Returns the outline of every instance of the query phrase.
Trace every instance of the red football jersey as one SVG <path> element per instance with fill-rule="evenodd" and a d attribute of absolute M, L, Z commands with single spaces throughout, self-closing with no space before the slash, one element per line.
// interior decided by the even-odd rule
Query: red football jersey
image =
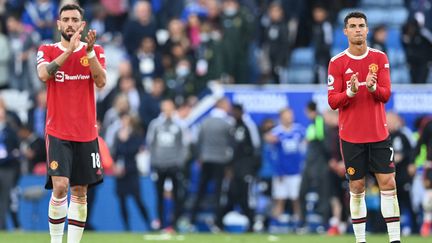
<path fill-rule="evenodd" d="M 386 117 L 384 104 L 389 100 L 391 94 L 390 71 L 388 59 L 385 53 L 372 48 L 368 48 L 367 52 L 361 56 L 355 56 L 351 54 L 346 50 L 335 56 L 331 59 L 328 69 L 328 103 L 332 109 L 339 109 L 339 132 L 341 139 L 353 143 L 365 143 L 382 141 L 386 139 L 389 135 L 386 122 Z M 352 98 L 347 95 L 347 89 L 350 88 L 350 77 L 357 72 L 360 84 L 358 93 Z M 375 92 L 370 92 L 366 86 L 366 78 L 370 69 L 377 74 L 377 82 Z"/>
<path fill-rule="evenodd" d="M 95 99 L 95 85 L 91 73 L 86 53 L 86 46 L 83 41 L 78 48 L 71 54 L 55 74 L 46 82 L 47 88 L 47 106 L 46 133 L 64 140 L 83 142 L 91 141 L 97 138 L 96 108 Z M 48 64 L 60 55 L 66 50 L 60 43 L 41 45 L 37 54 L 37 65 Z M 105 70 L 105 57 L 103 48 L 99 45 L 95 45 L 94 50 L 101 65 Z"/>

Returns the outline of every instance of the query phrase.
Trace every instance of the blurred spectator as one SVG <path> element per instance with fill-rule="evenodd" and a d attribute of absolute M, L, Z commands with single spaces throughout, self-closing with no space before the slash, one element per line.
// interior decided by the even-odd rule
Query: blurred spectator
<path fill-rule="evenodd" d="M 54 31 L 56 28 L 56 24 L 58 7 L 55 0 L 35 0 L 33 1 L 27 1 L 25 5 L 25 9 L 23 14 L 22 19 L 23 24 L 38 32 L 42 42 L 52 42 L 54 35 Z"/>
<path fill-rule="evenodd" d="M 405 53 L 408 65 L 410 69 L 410 73 L 411 83 L 425 83 L 427 79 L 430 69 L 430 63 L 432 59 L 432 33 L 419 23 L 419 21 L 415 18 L 409 18 L 402 28 L 402 43 L 405 49 Z"/>
<path fill-rule="evenodd" d="M 26 90 L 32 93 L 40 87 L 41 85 L 36 75 L 36 67 L 34 64 L 35 57 L 34 57 L 36 45 L 40 38 L 38 34 L 30 29 L 26 29 L 21 21 L 19 16 L 15 15 L 9 15 L 7 18 L 7 27 L 12 54 L 11 67 L 10 87 L 19 90 Z"/>
<path fill-rule="evenodd" d="M 279 83 L 281 82 L 281 76 L 283 72 L 287 67 L 289 60 L 293 43 L 289 41 L 289 31 L 284 14 L 284 9 L 283 9 L 280 1 L 274 1 L 269 6 L 267 14 L 261 19 L 262 31 L 261 42 L 263 58 L 264 58 L 270 62 L 270 70 L 261 70 L 265 73 L 271 73 L 273 78 L 274 82 Z M 265 69 L 263 65 L 261 68 Z"/>
<path fill-rule="evenodd" d="M 235 122 L 233 134 L 234 138 L 233 155 L 232 163 L 230 165 L 230 178 L 227 201 L 219 213 L 216 218 L 216 223 L 218 227 L 223 228 L 223 216 L 234 209 L 237 203 L 239 205 L 243 213 L 248 219 L 249 223 L 248 232 L 252 232 L 255 219 L 254 202 L 252 201 L 257 199 L 252 197 L 252 186 L 255 180 L 260 164 L 259 155 L 260 157 L 260 139 L 257 127 L 248 114 L 244 113 L 242 105 L 234 104 L 232 111 Z"/>
<path fill-rule="evenodd" d="M 418 124 L 418 129 L 419 137 L 417 145 L 415 149 L 416 164 L 423 167 L 423 172 L 424 173 L 420 174 L 425 189 L 422 193 L 422 199 L 423 221 L 420 231 L 420 234 L 424 237 L 430 236 L 432 228 L 432 148 L 432 119 L 429 115 L 420 118 Z M 419 170 L 418 173 L 422 173 Z"/>
<path fill-rule="evenodd" d="M 319 178 L 325 178 L 329 177 L 328 157 L 326 152 L 325 141 L 325 128 L 324 119 L 317 109 L 317 105 L 314 101 L 310 101 L 307 105 L 306 110 L 306 114 L 312 123 L 307 128 L 306 132 L 307 148 L 302 176 L 302 181 L 301 186 L 300 197 L 303 219 L 306 220 L 306 214 L 307 194 L 311 192 L 317 193 L 319 198 L 319 203 L 315 209 L 317 213 L 321 215 L 326 223 L 329 218 L 330 209 L 329 200 L 329 196 L 330 187 L 329 180 L 322 180 Z"/>
<path fill-rule="evenodd" d="M 102 5 L 105 12 L 107 14 L 105 22 L 106 29 L 104 30 L 107 32 L 113 33 L 113 34 L 121 32 L 124 24 L 127 19 L 128 15 L 128 12 L 130 8 L 129 3 L 132 1 L 124 0 L 100 0 L 101 5 Z"/>
<path fill-rule="evenodd" d="M 136 53 L 131 57 L 132 61 L 132 69 L 138 74 L 134 75 L 139 79 L 137 81 L 142 83 L 151 82 L 152 78 L 161 77 L 163 74 L 162 60 L 160 54 L 156 50 L 156 44 L 154 38 L 150 37 L 144 37 L 141 42 L 140 46 Z"/>
<path fill-rule="evenodd" d="M 221 23 L 220 19 L 221 11 L 221 5 L 220 1 L 216 0 L 206 0 L 205 3 L 205 4 L 207 11 L 207 21 L 211 26 L 211 28 L 217 30 L 221 28 Z"/>
<path fill-rule="evenodd" d="M 141 102 L 139 110 L 139 115 L 142 127 L 146 133 L 148 126 L 151 121 L 157 117 L 160 113 L 160 101 L 164 98 L 165 88 L 165 84 L 163 80 L 158 78 L 152 80 L 150 92 L 143 94 L 141 98 Z"/>
<path fill-rule="evenodd" d="M 100 4 L 95 4 L 90 8 L 92 16 L 90 19 L 91 19 L 88 23 L 89 28 L 92 29 L 96 30 L 98 40 L 102 40 L 100 41 L 105 42 L 111 41 L 107 38 L 107 36 L 106 32 L 108 27 L 106 23 L 107 14 L 107 10 Z"/>
<path fill-rule="evenodd" d="M 415 165 L 413 164 L 412 151 L 413 148 L 408 138 L 402 130 L 403 122 L 402 124 L 401 118 L 397 113 L 391 112 L 387 112 L 387 123 L 393 147 L 394 152 L 393 156 L 396 168 L 396 178 L 395 176 L 397 190 L 397 194 L 402 215 L 408 215 L 410 224 L 402 225 L 402 234 L 410 234 L 413 232 L 418 232 L 417 220 L 411 202 L 411 194 L 412 182 L 415 171 Z"/>
<path fill-rule="evenodd" d="M 286 23 L 287 23 L 289 31 L 288 30 L 289 36 L 289 41 L 290 45 L 295 45 L 300 37 L 300 35 L 305 34 L 303 31 L 299 33 L 299 26 L 301 26 L 301 21 L 305 20 L 300 18 L 304 16 L 306 1 L 290 0 L 283 0 L 281 2 L 284 10 Z"/>
<path fill-rule="evenodd" d="M 4 89 L 9 87 L 10 83 L 10 76 L 9 71 L 11 55 L 9 39 L 8 38 L 3 32 L 3 21 L 0 21 L 0 49 L 2 50 L 0 53 L 0 89 Z"/>
<path fill-rule="evenodd" d="M 201 39 L 200 45 L 196 51 L 196 59 L 195 72 L 197 81 L 195 86 L 196 94 L 200 95 L 203 90 L 206 89 L 208 81 L 213 80 L 217 80 L 222 76 L 223 70 L 223 62 L 221 52 L 221 39 L 222 35 L 219 30 L 212 28 L 212 25 L 208 21 L 204 21 L 201 26 L 200 41 Z"/>
<path fill-rule="evenodd" d="M 161 44 L 161 50 L 163 54 L 170 54 L 171 51 L 174 44 L 179 44 L 186 49 L 189 49 L 190 43 L 190 42 L 186 33 L 185 26 L 185 25 L 180 19 L 176 18 L 170 20 L 167 26 L 168 32 L 168 38 L 165 42 Z"/>
<path fill-rule="evenodd" d="M 197 88 L 202 88 L 202 85 L 199 84 L 199 80 L 196 79 L 193 71 L 191 62 L 186 58 L 180 60 L 176 63 L 175 70 L 175 74 L 171 77 L 165 77 L 166 79 L 167 88 L 168 96 L 174 99 L 175 103 L 182 104 L 188 97 L 195 96 L 198 92 Z"/>
<path fill-rule="evenodd" d="M 9 211 L 10 201 L 10 195 L 12 188 L 17 184 L 17 178 L 19 178 L 20 164 L 18 159 L 20 154 L 19 149 L 19 141 L 16 133 L 10 126 L 7 121 L 6 112 L 5 107 L 0 107 L 0 230 L 6 230 L 6 216 Z"/>
<path fill-rule="evenodd" d="M 258 203 L 256 210 L 256 220 L 253 229 L 256 232 L 262 232 L 267 228 L 269 220 L 271 217 L 271 199 L 273 170 L 273 161 L 277 159 L 277 153 L 276 146 L 270 143 L 266 142 L 264 138 L 266 134 L 272 130 L 275 126 L 275 122 L 271 118 L 267 118 L 261 123 L 260 130 L 260 136 L 262 148 L 261 151 L 261 158 L 260 169 L 258 173 L 258 179 L 259 197 L 262 198 L 262 203 Z"/>
<path fill-rule="evenodd" d="M 313 7 L 312 14 L 313 20 L 314 22 L 312 28 L 312 45 L 315 51 L 314 55 L 315 59 L 315 83 L 323 84 L 327 82 L 327 67 L 331 57 L 330 51 L 333 43 L 333 28 L 328 16 L 328 10 L 322 5 L 317 5 Z"/>
<path fill-rule="evenodd" d="M 196 224 L 197 215 L 206 191 L 207 187 L 211 180 L 215 180 L 215 190 L 214 195 L 215 200 L 214 211 L 215 215 L 219 215 L 221 208 L 220 200 L 222 193 L 222 184 L 227 166 L 232 159 L 233 151 L 232 145 L 233 141 L 232 131 L 234 123 L 232 119 L 228 114 L 231 109 L 231 103 L 225 98 L 223 98 L 216 103 L 216 106 L 204 120 L 201 125 L 198 137 L 197 145 L 198 155 L 198 160 L 201 166 L 198 190 L 191 213 L 191 223 Z M 210 228 L 214 231 L 221 231 L 218 227 L 213 224 Z"/>
<path fill-rule="evenodd" d="M 158 27 L 158 28 L 162 28 L 168 25 L 168 23 L 171 19 L 178 18 L 180 17 L 185 5 L 185 0 L 178 0 L 174 1 L 170 0 L 154 0 L 152 1 L 153 5 L 159 5 L 153 7 L 157 19 Z M 158 4 L 155 3 L 160 3 Z"/>
<path fill-rule="evenodd" d="M 45 125 L 47 106 L 47 94 L 45 89 L 43 88 L 38 91 L 35 96 L 34 103 L 33 107 L 29 109 L 28 114 L 28 119 L 27 123 L 29 127 L 37 136 L 42 138 L 45 137 Z"/>
<path fill-rule="evenodd" d="M 116 177 L 116 191 L 120 201 L 121 214 L 124 225 L 126 231 L 130 231 L 131 227 L 129 223 L 129 215 L 126 198 L 131 195 L 138 207 L 140 214 L 147 224 L 152 230 L 156 230 L 160 228 L 160 223 L 158 219 L 151 220 L 141 197 L 140 186 L 140 175 L 137 166 L 136 156 L 142 144 L 142 135 L 140 132 L 139 124 L 136 118 L 128 113 L 123 113 L 121 116 L 121 126 L 116 135 L 114 154 L 113 155 L 115 162 L 115 168 L 114 173 Z"/>
<path fill-rule="evenodd" d="M 120 118 L 121 114 L 126 113 L 130 113 L 130 107 L 127 95 L 125 94 L 119 94 L 116 97 L 112 107 L 105 113 L 104 119 L 102 124 L 102 128 L 101 134 L 104 134 L 105 141 L 110 149 L 113 149 L 114 144 L 115 140 L 115 135 L 121 127 L 121 122 Z"/>
<path fill-rule="evenodd" d="M 136 52 L 140 45 L 140 44 L 144 37 L 150 37 L 156 39 L 156 28 L 157 28 L 155 20 L 152 14 L 152 7 L 150 2 L 143 0 L 138 0 L 135 4 L 133 10 L 133 14 L 126 22 L 123 28 L 123 43 L 129 55 L 132 56 Z"/>
<path fill-rule="evenodd" d="M 284 217 L 286 200 L 290 200 L 292 207 L 292 217 L 291 217 L 293 225 L 298 225 L 301 213 L 301 207 L 299 199 L 300 188 L 302 179 L 301 176 L 301 172 L 304 156 L 304 149 L 305 129 L 299 124 L 294 122 L 294 112 L 289 108 L 284 108 L 279 113 L 280 124 L 267 133 L 264 138 L 266 142 L 274 145 L 277 152 L 277 157 L 273 160 L 272 158 L 273 166 L 272 189 L 273 208 L 272 211 L 272 219 L 276 222 L 282 222 Z"/>
<path fill-rule="evenodd" d="M 97 103 L 97 115 L 98 119 L 103 120 L 106 112 L 107 112 L 107 110 L 111 108 L 114 102 L 115 97 L 117 96 L 120 91 L 120 80 L 125 77 L 129 77 L 133 75 L 133 72 L 131 64 L 129 60 L 125 59 L 119 62 L 117 67 L 118 71 L 117 70 L 118 76 L 116 82 L 115 81 L 116 85 L 112 89 L 107 92 L 105 92 L 102 90 L 98 90 Z M 139 86 L 139 82 L 138 84 L 136 84 L 138 89 L 142 89 L 143 88 Z"/>
<path fill-rule="evenodd" d="M 249 49 L 254 33 L 254 18 L 249 11 L 241 6 L 237 0 L 223 0 L 223 5 L 221 19 L 221 26 L 223 34 L 222 41 L 222 48 L 224 68 L 224 72 L 232 78 L 235 83 L 249 83 L 248 77 L 249 71 L 248 63 L 249 65 Z"/>
<path fill-rule="evenodd" d="M 38 136 L 35 132 L 34 134 L 33 130 L 28 126 L 23 125 L 19 130 L 18 134 L 21 142 L 20 149 L 25 161 L 25 167 L 24 171 L 28 173 L 39 175 L 46 175 L 46 166 L 47 158 L 45 146 L 45 142 L 44 137 Z"/>
<path fill-rule="evenodd" d="M 417 15 L 421 15 L 422 21 L 424 23 L 425 27 L 429 29 L 429 31 L 432 31 L 432 1 L 430 0 L 405 0 L 405 4 L 410 12 L 413 14 Z"/>
<path fill-rule="evenodd" d="M 327 233 L 330 236 L 334 236 L 342 234 L 346 232 L 347 224 L 349 217 L 349 204 L 348 206 L 349 196 L 348 183 L 345 177 L 345 167 L 340 150 L 340 143 L 338 121 L 338 112 L 334 110 L 328 110 L 324 112 L 323 116 L 326 128 L 325 129 L 325 146 L 328 157 L 328 165 L 330 169 L 329 178 L 330 189 L 329 193 L 331 212 L 331 217 L 329 221 L 329 227 Z"/>
<path fill-rule="evenodd" d="M 386 44 L 388 32 L 387 34 L 387 27 L 384 25 L 377 25 L 373 30 L 373 31 L 370 43 L 370 47 L 381 51 L 387 53 L 387 48 Z"/>
<path fill-rule="evenodd" d="M 19 131 L 17 130 L 22 126 L 22 122 L 20 118 L 15 111 L 8 109 L 8 107 L 6 105 L 4 98 L 0 96 L 0 107 L 6 111 L 6 121 L 11 128 L 15 131 Z"/>
<path fill-rule="evenodd" d="M 193 50 L 197 49 L 200 44 L 201 40 L 200 38 L 201 20 L 200 20 L 198 15 L 194 13 L 192 13 L 187 16 L 187 34 L 190 41 L 191 47 Z"/>
<path fill-rule="evenodd" d="M 184 167 L 188 150 L 187 135 L 179 120 L 175 116 L 175 106 L 172 100 L 165 100 L 161 102 L 161 114 L 150 123 L 146 137 L 147 145 L 150 151 L 151 164 L 157 174 L 156 180 L 158 197 L 158 211 L 161 219 L 162 227 L 167 227 L 170 229 L 176 226 L 178 220 L 182 213 L 183 201 L 185 194 L 183 186 L 182 188 L 184 177 Z M 174 211 L 173 215 L 167 214 L 167 210 L 164 206 L 165 199 L 164 197 L 165 185 L 169 179 L 172 184 L 171 194 L 173 195 Z"/>

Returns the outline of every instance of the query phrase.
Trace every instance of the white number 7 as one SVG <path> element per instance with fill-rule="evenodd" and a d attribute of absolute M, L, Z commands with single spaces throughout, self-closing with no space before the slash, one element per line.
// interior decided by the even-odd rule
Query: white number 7
<path fill-rule="evenodd" d="M 391 150 L 391 154 L 390 161 L 393 161 L 394 154 L 394 150 L 393 147 L 388 148 Z"/>

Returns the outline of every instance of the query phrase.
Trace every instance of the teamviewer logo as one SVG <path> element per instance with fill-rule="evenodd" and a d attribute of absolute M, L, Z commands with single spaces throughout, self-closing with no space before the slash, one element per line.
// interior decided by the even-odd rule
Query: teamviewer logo
<path fill-rule="evenodd" d="M 55 81 L 58 82 L 64 82 L 64 78 L 65 76 L 64 71 L 57 71 L 55 75 Z"/>

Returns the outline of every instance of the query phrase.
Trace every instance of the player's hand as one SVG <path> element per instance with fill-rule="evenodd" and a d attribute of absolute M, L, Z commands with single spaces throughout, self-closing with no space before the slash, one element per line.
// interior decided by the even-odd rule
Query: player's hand
<path fill-rule="evenodd" d="M 80 44 L 81 38 L 81 34 L 85 26 L 85 22 L 83 22 L 81 26 L 78 29 L 73 35 L 70 40 L 69 46 L 68 49 L 73 52 Z"/>
<path fill-rule="evenodd" d="M 88 54 L 89 52 L 93 51 L 93 48 L 96 40 L 97 34 L 96 35 L 96 30 L 91 30 L 91 28 L 88 32 L 86 37 L 85 38 L 85 39 L 87 43 L 87 47 L 86 50 Z"/>
<path fill-rule="evenodd" d="M 356 72 L 356 73 L 352 75 L 350 79 L 350 83 L 351 87 L 350 88 L 353 93 L 357 93 L 359 89 L 358 72 Z"/>
<path fill-rule="evenodd" d="M 375 84 L 376 86 L 377 80 L 377 76 L 376 72 L 372 72 L 370 69 L 366 78 L 366 85 L 368 89 L 372 88 Z"/>

